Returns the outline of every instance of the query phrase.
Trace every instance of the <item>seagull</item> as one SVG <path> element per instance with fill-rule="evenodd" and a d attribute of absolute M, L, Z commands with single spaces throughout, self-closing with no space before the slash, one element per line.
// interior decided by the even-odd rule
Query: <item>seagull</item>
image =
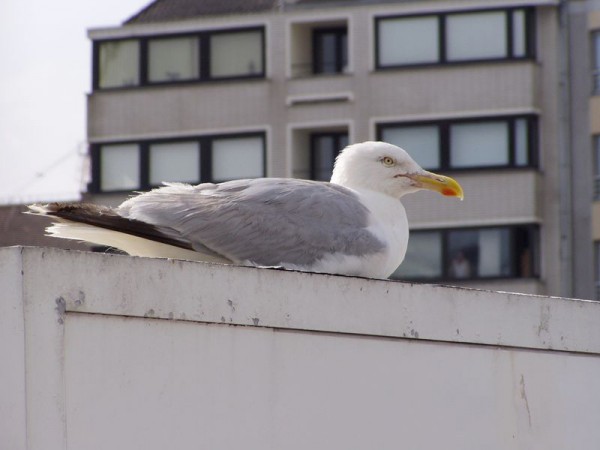
<path fill-rule="evenodd" d="M 403 261 L 408 244 L 409 230 L 406 212 L 401 202 L 402 196 L 424 189 L 463 200 L 463 189 L 455 179 L 423 170 L 402 148 L 383 142 L 364 142 L 347 146 L 337 157 L 330 182 L 282 178 L 257 178 L 195 185 L 172 183 L 132 197 L 115 208 L 83 203 L 57 203 L 29 205 L 30 213 L 49 217 L 56 221 L 46 229 L 49 236 L 78 240 L 120 249 L 131 255 L 180 259 L 263 267 L 281 267 L 285 269 L 385 279 L 389 277 Z"/>

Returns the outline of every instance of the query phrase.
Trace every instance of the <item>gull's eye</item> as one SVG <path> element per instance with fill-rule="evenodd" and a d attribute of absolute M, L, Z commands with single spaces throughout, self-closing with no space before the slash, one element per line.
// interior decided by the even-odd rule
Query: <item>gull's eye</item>
<path fill-rule="evenodd" d="M 387 167 L 391 167 L 395 165 L 395 162 L 393 158 L 388 156 L 384 157 L 383 156 L 382 161 L 383 165 Z"/>

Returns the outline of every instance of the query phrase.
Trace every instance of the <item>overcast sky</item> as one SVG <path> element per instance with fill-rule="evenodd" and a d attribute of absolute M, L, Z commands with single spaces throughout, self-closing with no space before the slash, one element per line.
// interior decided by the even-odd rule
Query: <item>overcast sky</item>
<path fill-rule="evenodd" d="M 108 26 L 117 26 L 151 2 L 151 0 L 104 0 L 100 1 L 82 0 L 0 0 L 0 204 L 39 201 L 77 199 L 86 170 L 84 165 L 85 143 L 85 95 L 91 90 L 91 44 L 87 37 L 87 29 Z"/>

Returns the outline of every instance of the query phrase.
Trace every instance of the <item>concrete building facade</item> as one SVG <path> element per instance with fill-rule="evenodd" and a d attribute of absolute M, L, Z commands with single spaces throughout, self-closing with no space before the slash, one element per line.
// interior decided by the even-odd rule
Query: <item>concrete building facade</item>
<path fill-rule="evenodd" d="M 93 89 L 88 99 L 88 132 L 92 169 L 88 199 L 107 204 L 118 204 L 130 191 L 148 189 L 164 181 L 209 182 L 260 176 L 327 179 L 336 152 L 348 142 L 382 139 L 402 146 L 427 169 L 451 174 L 465 187 L 465 202 L 452 202 L 424 192 L 405 198 L 412 234 L 407 259 L 396 274 L 397 278 L 522 292 L 595 298 L 593 239 L 600 239 L 598 206 L 591 207 L 593 154 L 592 135 L 600 132 L 599 105 L 591 95 L 590 58 L 593 31 L 600 26 L 600 6 L 594 1 L 521 0 L 309 1 L 192 2 L 157 0 L 121 26 L 89 30 L 93 46 Z"/>

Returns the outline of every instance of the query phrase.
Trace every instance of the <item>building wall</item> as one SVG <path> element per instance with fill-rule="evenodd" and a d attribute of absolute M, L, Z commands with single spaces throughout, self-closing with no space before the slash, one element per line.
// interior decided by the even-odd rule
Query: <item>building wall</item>
<path fill-rule="evenodd" d="M 382 449 L 409 448 L 485 449 L 530 448 L 595 450 L 600 439 L 600 385 L 597 374 L 600 369 L 600 303 L 318 274 L 46 249 L 13 248 L 0 250 L 0 282 L 5 296 L 0 304 L 0 350 L 4 363 L 0 367 L 0 447 L 17 450 L 29 448 L 59 449 L 158 448 L 307 448 Z"/>
<path fill-rule="evenodd" d="M 591 215 L 591 225 L 594 244 L 594 262 L 590 265 L 593 269 L 596 293 L 596 299 L 598 295 L 600 282 L 599 270 L 600 266 L 598 262 L 600 255 L 599 247 L 600 235 L 600 204 L 597 193 L 598 181 L 598 175 L 596 167 L 598 167 L 598 157 L 595 153 L 595 141 L 600 134 L 600 97 L 595 89 L 594 82 L 597 77 L 597 63 L 592 57 L 580 68 L 588 75 L 587 79 L 583 82 L 582 87 L 586 85 L 587 80 L 588 93 L 592 93 L 583 107 L 588 107 L 588 116 L 584 123 L 579 123 L 579 129 L 583 130 L 587 125 L 590 135 L 584 134 L 581 138 L 589 137 L 591 166 L 593 174 L 593 188 L 591 189 L 593 201 Z M 592 55 L 596 50 L 591 42 L 593 33 L 600 31 L 600 6 L 587 2 L 575 4 L 579 7 L 573 11 L 574 17 L 580 17 L 582 13 L 587 15 L 587 27 L 584 27 L 585 43 L 581 46 L 585 49 L 589 44 L 588 55 Z M 587 93 L 579 91 L 581 96 Z"/>
<path fill-rule="evenodd" d="M 88 98 L 88 137 L 91 143 L 242 131 L 265 131 L 267 136 L 267 176 L 302 176 L 306 171 L 298 154 L 308 129 L 345 127 L 349 130 L 350 142 L 376 139 L 376 124 L 403 121 L 493 116 L 511 114 L 539 114 L 540 170 L 460 172 L 453 175 L 465 186 L 466 200 L 459 205 L 424 193 L 407 198 L 405 202 L 413 229 L 447 226 L 476 226 L 527 223 L 540 224 L 541 272 L 538 280 L 504 280 L 503 284 L 508 291 L 526 285 L 528 292 L 592 297 L 589 241 L 573 238 L 589 231 L 589 201 L 573 201 L 575 194 L 583 197 L 590 181 L 583 181 L 571 190 L 571 171 L 580 170 L 590 161 L 585 158 L 566 158 L 571 150 L 569 120 L 564 115 L 564 99 L 559 94 L 563 83 L 560 54 L 561 36 L 559 9 L 554 1 L 485 2 L 468 1 L 387 2 L 335 7 L 287 7 L 285 12 L 210 17 L 170 23 L 142 24 L 90 31 L 91 38 L 126 37 L 238 26 L 266 25 L 267 74 L 265 79 L 242 82 L 211 82 L 182 86 L 154 87 L 92 92 Z M 536 5 L 536 60 L 408 68 L 400 70 L 374 71 L 374 16 L 385 15 L 527 5 Z M 309 23 L 346 23 L 349 30 L 349 73 L 336 76 L 292 77 L 292 64 L 302 51 L 294 45 Z M 579 283 L 571 281 L 576 270 Z"/>

